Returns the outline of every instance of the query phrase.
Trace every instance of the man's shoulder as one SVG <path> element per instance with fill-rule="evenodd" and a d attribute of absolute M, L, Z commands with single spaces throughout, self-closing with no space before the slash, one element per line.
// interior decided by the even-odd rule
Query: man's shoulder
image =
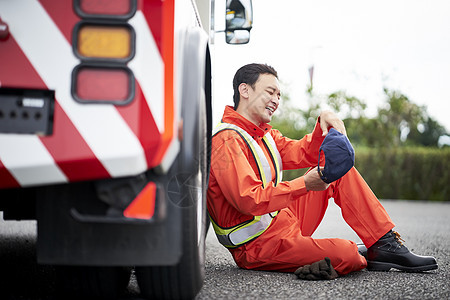
<path fill-rule="evenodd" d="M 212 139 L 212 147 L 214 150 L 223 149 L 223 147 L 230 148 L 239 148 L 243 150 L 248 146 L 246 146 L 246 142 L 244 139 L 238 131 L 231 129 L 227 128 L 221 130 L 214 134 L 213 138 Z"/>
<path fill-rule="evenodd" d="M 242 139 L 237 131 L 231 128 L 223 128 L 215 133 L 213 136 L 213 141 L 220 142 L 226 142 L 231 140 L 235 140 Z"/>
<path fill-rule="evenodd" d="M 283 134 L 277 129 L 272 128 L 268 133 L 273 137 L 276 142 L 279 138 L 284 138 Z"/>

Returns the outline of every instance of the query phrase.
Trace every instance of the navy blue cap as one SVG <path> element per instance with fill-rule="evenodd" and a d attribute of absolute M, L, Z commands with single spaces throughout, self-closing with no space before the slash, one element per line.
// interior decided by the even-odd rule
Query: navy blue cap
<path fill-rule="evenodd" d="M 320 162 L 320 155 L 323 150 L 325 157 L 325 168 L 321 171 L 318 165 L 318 171 L 321 178 L 325 183 L 330 183 L 342 177 L 353 167 L 355 159 L 355 152 L 350 142 L 346 136 L 335 129 L 331 128 L 323 141 L 319 151 L 319 164 Z"/>

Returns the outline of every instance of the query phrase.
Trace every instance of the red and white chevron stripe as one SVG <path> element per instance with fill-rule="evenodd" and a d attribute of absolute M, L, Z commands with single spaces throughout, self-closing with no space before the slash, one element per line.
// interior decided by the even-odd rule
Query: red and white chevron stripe
<path fill-rule="evenodd" d="M 72 29 L 80 19 L 73 11 L 72 1 L 32 0 L 18 0 L 10 1 L 0 0 L 0 17 L 9 27 L 10 35 L 7 40 L 0 40 L 0 87 L 48 89 L 54 90 L 56 98 L 52 136 L 39 136 L 27 134 L 10 134 L 0 133 L 0 188 L 39 185 L 135 175 L 159 165 L 170 165 L 177 153 L 178 145 L 176 130 L 177 115 L 174 98 L 173 64 L 173 21 L 174 1 L 138 1 L 137 12 L 128 22 L 136 32 L 136 54 L 128 64 L 135 77 L 135 97 L 128 106 L 115 106 L 111 104 L 82 104 L 75 101 L 71 94 L 71 73 L 80 62 L 72 51 Z"/>

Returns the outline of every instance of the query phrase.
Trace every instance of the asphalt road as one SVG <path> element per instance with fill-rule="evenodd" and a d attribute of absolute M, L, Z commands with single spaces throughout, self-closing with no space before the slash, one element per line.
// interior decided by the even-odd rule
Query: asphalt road
<path fill-rule="evenodd" d="M 384 272 L 370 272 L 365 270 L 340 277 L 332 281 L 320 281 L 314 282 L 298 280 L 293 274 L 243 270 L 237 267 L 228 251 L 218 243 L 211 228 L 207 237 L 206 276 L 204 286 L 196 299 L 247 299 L 251 298 L 264 299 L 356 299 L 450 299 L 450 203 L 440 203 L 397 201 L 381 201 L 396 224 L 396 229 L 402 236 L 410 250 L 418 254 L 435 256 L 439 265 L 439 270 L 422 273 L 405 273 L 396 271 Z M 54 299 L 54 289 L 55 273 L 52 267 L 35 265 L 36 222 L 0 222 L 0 299 Z M 318 238 L 327 237 L 337 237 L 360 241 L 356 234 L 342 221 L 338 207 L 332 202 L 323 221 L 313 236 Z M 136 282 L 133 275 L 127 293 L 122 299 L 139 299 Z"/>
<path fill-rule="evenodd" d="M 438 270 L 422 273 L 407 273 L 395 271 L 385 272 L 370 272 L 366 270 L 349 274 L 332 281 L 318 281 L 314 282 L 299 280 L 292 274 L 244 270 L 237 268 L 231 256 L 216 240 L 212 231 L 208 232 L 207 245 L 206 281 L 197 299 L 247 299 L 251 298 L 260 299 L 450 299 L 450 203 L 411 202 L 407 201 L 381 201 L 396 225 L 395 230 L 401 234 L 407 247 L 417 254 L 435 256 L 439 266 Z M 330 204 L 324 219 L 313 236 L 317 238 L 334 237 L 349 239 L 360 243 L 359 238 L 343 220 L 340 214 L 340 210 L 331 199 Z"/>

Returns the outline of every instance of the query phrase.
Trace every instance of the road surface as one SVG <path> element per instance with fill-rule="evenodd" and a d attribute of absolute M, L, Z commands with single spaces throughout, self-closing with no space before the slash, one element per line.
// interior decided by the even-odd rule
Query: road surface
<path fill-rule="evenodd" d="M 394 271 L 388 272 L 370 272 L 365 270 L 347 275 L 332 281 L 318 281 L 314 282 L 298 280 L 295 275 L 271 272 L 253 271 L 239 269 L 235 264 L 231 256 L 217 241 L 211 229 L 207 238 L 207 259 L 205 284 L 197 299 L 351 299 L 450 299 L 450 203 L 411 202 L 403 201 L 381 201 L 396 225 L 395 229 L 401 234 L 409 249 L 418 254 L 435 256 L 439 266 L 438 270 L 425 273 L 406 273 Z M 317 238 L 332 237 L 344 238 L 360 242 L 357 236 L 343 220 L 340 215 L 340 210 L 331 199 L 326 216 L 313 236 Z"/>
<path fill-rule="evenodd" d="M 369 272 L 365 270 L 347 275 L 332 281 L 320 281 L 314 282 L 297 280 L 294 274 L 243 270 L 236 266 L 227 250 L 218 243 L 211 228 L 207 237 L 206 276 L 205 283 L 197 299 L 333 299 L 450 299 L 450 202 L 444 203 L 399 201 L 381 201 L 396 224 L 396 229 L 406 241 L 406 245 L 417 254 L 436 256 L 439 266 L 438 270 L 422 273 L 406 273 L 394 271 L 387 272 Z M 36 223 L 32 221 L 22 222 L 0 221 L 0 299 L 54 299 L 54 286 L 55 274 L 52 267 L 35 265 Z M 339 208 L 331 201 L 326 216 L 316 232 L 313 236 L 318 238 L 325 237 L 337 237 L 360 241 L 356 234 L 341 220 Z M 136 281 L 133 276 L 128 289 L 122 299 L 139 299 Z"/>

